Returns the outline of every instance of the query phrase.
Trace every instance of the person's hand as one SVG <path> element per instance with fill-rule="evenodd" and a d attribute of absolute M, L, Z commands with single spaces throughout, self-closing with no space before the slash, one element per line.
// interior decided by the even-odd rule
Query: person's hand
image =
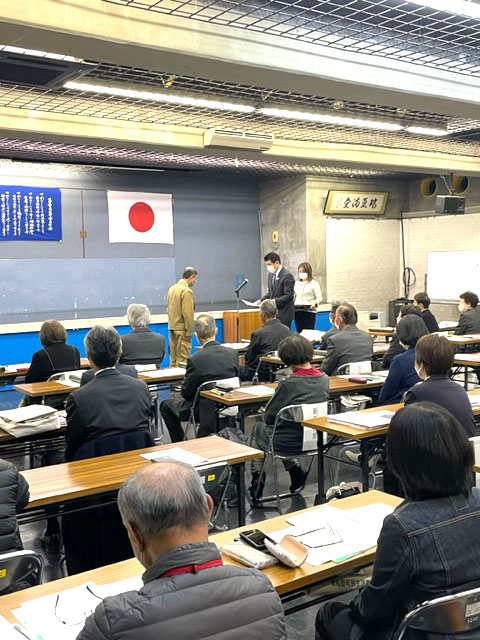
<path fill-rule="evenodd" d="M 254 304 L 258 306 L 260 306 L 261 302 L 261 300 L 259 299 L 257 300 L 252 304 Z"/>
<path fill-rule="evenodd" d="M 191 344 L 192 340 L 192 336 L 191 335 L 189 336 L 185 336 L 185 341 L 190 342 Z"/>
<path fill-rule="evenodd" d="M 311 305 L 310 308 L 311 309 L 313 310 L 316 309 L 317 305 L 315 303 Z"/>

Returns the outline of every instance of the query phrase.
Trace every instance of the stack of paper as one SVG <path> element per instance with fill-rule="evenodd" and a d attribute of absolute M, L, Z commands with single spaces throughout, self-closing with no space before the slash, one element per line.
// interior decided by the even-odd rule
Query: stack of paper
<path fill-rule="evenodd" d="M 148 378 L 155 379 L 160 379 L 172 376 L 178 376 L 185 375 L 186 369 L 181 367 L 169 367 L 171 368 L 160 369 L 154 370 L 156 371 L 151 371 L 143 372 L 142 375 Z"/>
<path fill-rule="evenodd" d="M 13 409 L 0 411 L 0 427 L 15 437 L 20 437 L 52 430 L 60 428 L 60 421 L 56 409 L 45 405 L 30 405 Z"/>
<path fill-rule="evenodd" d="M 312 329 L 305 329 L 299 334 L 304 337 L 311 342 L 321 342 L 322 338 L 325 333 L 325 331 L 316 330 Z"/>
<path fill-rule="evenodd" d="M 192 465 L 196 465 L 208 462 L 208 459 L 179 447 L 173 447 L 164 450 L 140 454 L 140 456 L 153 462 L 161 462 L 167 460 L 174 460 L 183 462 Z"/>
<path fill-rule="evenodd" d="M 230 348 L 236 350 L 244 350 L 248 349 L 249 344 L 249 340 L 245 342 L 239 342 L 223 343 L 222 346 Z"/>
<path fill-rule="evenodd" d="M 378 409 L 380 410 L 368 412 L 356 411 L 349 411 L 342 413 L 332 414 L 328 416 L 328 421 L 346 425 L 372 429 L 388 425 L 394 415 L 395 412 Z"/>
<path fill-rule="evenodd" d="M 139 372 L 155 371 L 158 367 L 154 364 L 135 364 L 135 369 Z"/>
<path fill-rule="evenodd" d="M 266 396 L 275 394 L 275 389 L 271 387 L 264 385 L 253 385 L 251 386 L 245 386 L 241 387 L 236 390 L 239 393 L 244 393 L 249 395 L 260 396 Z"/>

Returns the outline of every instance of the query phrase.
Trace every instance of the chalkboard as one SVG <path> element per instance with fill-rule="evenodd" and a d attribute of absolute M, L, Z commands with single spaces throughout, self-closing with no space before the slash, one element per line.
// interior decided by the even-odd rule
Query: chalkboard
<path fill-rule="evenodd" d="M 434 300 L 457 301 L 461 292 L 468 290 L 480 294 L 480 251 L 453 251 L 449 252 L 428 252 L 428 265 L 427 288 L 430 298 Z"/>
<path fill-rule="evenodd" d="M 164 310 L 169 286 L 175 282 L 175 258 L 151 258 L 89 259 L 76 258 L 66 259 L 45 259 L 20 260 L 0 259 L 0 323 L 29 321 L 33 319 L 42 320 L 49 318 L 77 318 L 119 315 L 124 315 L 129 304 L 135 302 L 147 304 L 154 311 Z"/>

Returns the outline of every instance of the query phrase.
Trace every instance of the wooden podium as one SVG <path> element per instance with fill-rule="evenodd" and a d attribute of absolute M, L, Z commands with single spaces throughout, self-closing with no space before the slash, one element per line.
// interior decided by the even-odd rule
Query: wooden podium
<path fill-rule="evenodd" d="M 239 325 L 239 335 L 238 340 L 246 339 L 250 339 L 252 332 L 263 326 L 260 317 L 260 312 L 256 309 L 245 309 L 239 311 L 240 324 Z M 223 311 L 224 333 L 224 342 L 237 342 L 236 328 L 237 316 L 237 311 Z"/>

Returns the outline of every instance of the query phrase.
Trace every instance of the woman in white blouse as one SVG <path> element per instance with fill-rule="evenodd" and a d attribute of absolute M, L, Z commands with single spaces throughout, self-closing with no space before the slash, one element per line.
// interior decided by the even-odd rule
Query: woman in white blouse
<path fill-rule="evenodd" d="M 295 286 L 294 290 L 295 296 L 294 302 L 295 308 L 295 323 L 298 334 L 304 329 L 313 329 L 315 326 L 316 312 L 316 308 L 322 299 L 322 293 L 318 282 L 313 279 L 311 266 L 309 262 L 304 262 L 299 265 L 298 270 L 299 280 L 295 282 Z"/>

